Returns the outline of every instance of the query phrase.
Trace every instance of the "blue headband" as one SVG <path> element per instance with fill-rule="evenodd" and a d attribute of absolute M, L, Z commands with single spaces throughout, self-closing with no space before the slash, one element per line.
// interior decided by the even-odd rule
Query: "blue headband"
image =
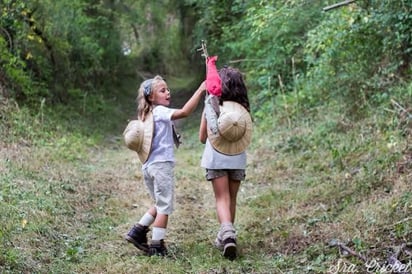
<path fill-rule="evenodd" d="M 145 80 L 143 83 L 144 95 L 146 96 L 150 96 L 152 88 L 152 85 L 153 79 L 147 79 L 149 80 Z"/>

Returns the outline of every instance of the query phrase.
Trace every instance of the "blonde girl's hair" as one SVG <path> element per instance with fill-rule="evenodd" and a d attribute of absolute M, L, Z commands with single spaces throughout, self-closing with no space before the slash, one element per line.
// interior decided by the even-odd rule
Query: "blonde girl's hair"
<path fill-rule="evenodd" d="M 159 83 L 161 82 L 165 82 L 163 78 L 161 76 L 157 75 L 154 78 L 148 79 L 142 82 L 140 86 L 138 91 L 138 95 L 136 99 L 137 107 L 137 116 L 139 120 L 145 121 L 146 115 L 151 111 L 153 107 L 152 103 L 149 99 L 150 96 L 156 88 Z"/>

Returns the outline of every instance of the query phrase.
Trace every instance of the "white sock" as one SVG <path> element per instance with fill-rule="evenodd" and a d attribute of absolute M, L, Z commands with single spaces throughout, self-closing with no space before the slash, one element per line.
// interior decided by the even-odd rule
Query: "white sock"
<path fill-rule="evenodd" d="M 153 226 L 152 235 L 152 240 L 157 240 L 155 241 L 161 240 L 165 238 L 166 230 L 166 228 L 154 227 Z"/>
<path fill-rule="evenodd" d="M 138 223 L 144 226 L 149 226 L 153 223 L 155 218 L 150 214 L 149 213 L 145 213 L 139 221 Z"/>

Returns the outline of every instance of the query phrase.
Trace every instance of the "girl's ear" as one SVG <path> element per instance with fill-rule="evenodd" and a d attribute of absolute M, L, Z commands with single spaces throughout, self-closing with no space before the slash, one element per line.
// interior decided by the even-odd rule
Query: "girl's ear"
<path fill-rule="evenodd" d="M 147 100 L 151 103 L 153 103 L 153 101 L 155 97 L 154 93 L 155 95 L 155 93 L 153 89 L 152 90 L 152 91 L 148 97 L 147 95 Z"/>
<path fill-rule="evenodd" d="M 152 91 L 148 98 L 148 99 L 152 104 L 155 98 L 155 93 L 156 92 Z"/>

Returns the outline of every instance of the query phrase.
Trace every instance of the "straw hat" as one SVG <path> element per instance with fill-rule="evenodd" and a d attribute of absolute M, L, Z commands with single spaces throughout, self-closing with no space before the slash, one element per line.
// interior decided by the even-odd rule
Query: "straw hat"
<path fill-rule="evenodd" d="M 233 155 L 238 154 L 246 150 L 251 141 L 252 129 L 252 122 L 250 114 L 243 106 L 235 102 L 229 101 L 225 101 L 221 107 L 220 105 L 220 114 L 218 118 L 218 133 L 214 135 L 209 126 L 207 127 L 208 133 L 208 138 L 212 145 L 218 152 L 229 155 Z"/>
<path fill-rule="evenodd" d="M 152 144 L 153 134 L 154 127 L 153 116 L 151 112 L 149 112 L 146 117 L 146 119 L 144 122 L 140 120 L 134 120 L 130 121 L 123 133 L 124 138 L 126 146 L 130 149 L 137 152 L 139 158 L 142 164 L 146 162 L 150 153 Z"/>

